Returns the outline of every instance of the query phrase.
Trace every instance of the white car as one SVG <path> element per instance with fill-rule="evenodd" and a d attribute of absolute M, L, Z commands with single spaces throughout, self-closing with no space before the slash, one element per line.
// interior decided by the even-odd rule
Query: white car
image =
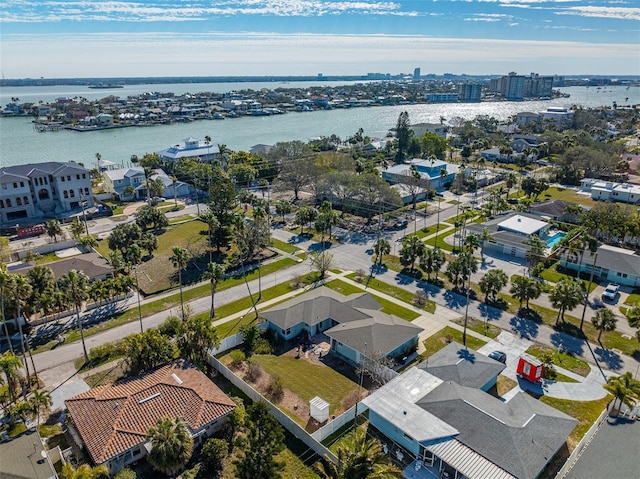
<path fill-rule="evenodd" d="M 615 301 L 619 293 L 619 285 L 611 283 L 610 283 L 602 294 L 602 299 L 605 300 L 611 301 Z"/>

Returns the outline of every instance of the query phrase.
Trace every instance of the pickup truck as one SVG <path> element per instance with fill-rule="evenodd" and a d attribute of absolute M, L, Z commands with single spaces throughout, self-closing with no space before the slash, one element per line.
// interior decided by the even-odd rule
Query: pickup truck
<path fill-rule="evenodd" d="M 619 293 L 619 285 L 611 283 L 609 283 L 602 295 L 602 299 L 605 300 L 611 301 L 615 301 Z"/>

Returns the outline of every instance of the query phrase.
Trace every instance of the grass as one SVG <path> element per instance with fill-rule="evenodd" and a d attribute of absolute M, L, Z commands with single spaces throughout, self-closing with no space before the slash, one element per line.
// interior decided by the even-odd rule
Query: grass
<path fill-rule="evenodd" d="M 624 304 L 631 306 L 633 306 L 640 302 L 640 294 L 637 290 L 633 290 L 635 291 L 630 294 L 629 294 L 627 298 L 625 299 Z"/>
<path fill-rule="evenodd" d="M 379 280 L 374 278 L 367 282 L 365 281 L 368 286 L 369 287 L 393 297 L 409 304 L 413 304 L 414 294 L 406 290 Z M 436 307 L 435 302 L 427 299 L 427 302 L 424 307 L 420 308 L 430 313 L 435 313 Z M 347 274 L 347 278 L 354 280 L 359 275 L 356 273 Z"/>
<path fill-rule="evenodd" d="M 409 321 L 413 321 L 420 316 L 420 314 L 396 304 L 395 303 L 382 298 L 374 294 L 368 293 L 379 302 L 382 307 L 381 311 L 387 314 L 390 314 Z M 324 285 L 339 292 L 346 295 L 365 292 L 365 290 L 336 279 Z"/>
<path fill-rule="evenodd" d="M 500 398 L 517 386 L 517 382 L 507 376 L 499 375 L 497 378 L 496 389 L 497 387 L 497 393 Z"/>
<path fill-rule="evenodd" d="M 587 362 L 582 359 L 569 354 L 547 346 L 537 345 L 528 348 L 526 352 L 528 354 L 542 360 L 545 355 L 549 353 L 553 354 L 553 361 L 556 366 L 561 367 L 584 377 L 588 375 L 591 369 Z"/>
<path fill-rule="evenodd" d="M 560 187 L 550 187 L 540 195 L 539 200 L 543 201 L 550 199 L 556 199 L 579 204 L 591 207 L 595 206 L 597 202 L 591 199 L 590 195 L 582 195 L 571 189 Z"/>
<path fill-rule="evenodd" d="M 432 225 L 425 228 L 425 227 L 418 229 L 416 233 L 409 233 L 405 236 L 408 238 L 415 235 L 421 239 L 428 236 L 432 235 L 436 233 L 436 225 Z M 440 223 L 439 231 L 452 227 L 449 223 Z"/>
<path fill-rule="evenodd" d="M 546 281 L 553 283 L 557 283 L 564 279 L 570 279 L 575 280 L 577 276 L 560 272 L 557 269 L 559 265 L 558 261 L 551 266 L 543 271 L 540 276 Z M 589 293 L 592 293 L 596 289 L 598 285 L 598 281 L 593 281 L 590 286 Z M 586 288 L 589 284 L 588 280 L 583 280 L 583 284 L 584 284 Z"/>
<path fill-rule="evenodd" d="M 498 327 L 487 322 L 474 318 L 469 317 L 467 320 L 467 328 L 478 333 L 493 339 L 499 335 L 502 330 Z M 461 318 L 454 321 L 457 324 L 463 326 L 464 320 Z"/>
<path fill-rule="evenodd" d="M 84 380 L 91 388 L 115 382 L 117 380 L 124 377 L 126 374 L 126 366 L 124 361 L 121 361 L 112 368 L 105 371 L 100 371 L 86 377 Z"/>
<path fill-rule="evenodd" d="M 333 369 L 322 364 L 314 364 L 308 361 L 297 359 L 292 356 L 254 355 L 251 360 L 260 365 L 271 377 L 279 376 L 282 380 L 284 387 L 294 393 L 303 401 L 307 402 L 316 396 L 320 396 L 326 401 L 330 403 L 330 411 L 341 410 L 341 401 L 350 393 L 358 388 L 357 384 Z"/>
<path fill-rule="evenodd" d="M 106 201 L 105 203 L 109 206 L 111 207 L 114 216 L 123 214 L 124 209 L 128 204 L 129 203 L 122 202 Z"/>
<path fill-rule="evenodd" d="M 450 327 L 446 327 L 424 340 L 425 352 L 421 354 L 419 359 L 420 361 L 429 357 L 437 352 L 453 341 L 459 342 L 462 345 L 462 331 Z M 467 346 L 472 349 L 477 350 L 486 344 L 486 341 L 467 335 Z"/>
<path fill-rule="evenodd" d="M 445 241 L 445 238 L 454 234 L 454 230 L 447 230 L 443 232 L 442 231 L 436 236 L 434 236 L 426 240 L 425 243 L 426 244 L 433 247 L 439 247 L 439 248 L 450 252 L 454 252 L 455 248 L 450 244 Z"/>
<path fill-rule="evenodd" d="M 554 398 L 546 396 L 542 396 L 539 400 L 561 411 L 578 420 L 579 422 L 569 436 L 568 441 L 570 448 L 573 449 L 579 442 L 606 407 L 609 402 L 613 397 L 609 395 L 596 401 L 579 401 Z"/>
<path fill-rule="evenodd" d="M 279 240 L 275 238 L 271 238 L 270 242 L 273 247 L 280 250 L 290 254 L 295 254 L 300 252 L 301 250 L 300 248 L 292 244 Z"/>
<path fill-rule="evenodd" d="M 61 260 L 62 259 L 53 252 L 52 253 L 40 254 L 35 255 L 34 258 L 36 264 L 39 265 L 50 263 Z"/>
<path fill-rule="evenodd" d="M 165 206 L 161 206 L 158 208 L 162 213 L 166 213 L 170 212 L 179 211 L 185 208 L 184 204 L 178 204 L 177 206 L 172 203 L 170 204 Z"/>
<path fill-rule="evenodd" d="M 183 215 L 170 219 L 169 220 L 169 224 L 172 225 L 195 219 L 195 217 L 191 215 Z"/>

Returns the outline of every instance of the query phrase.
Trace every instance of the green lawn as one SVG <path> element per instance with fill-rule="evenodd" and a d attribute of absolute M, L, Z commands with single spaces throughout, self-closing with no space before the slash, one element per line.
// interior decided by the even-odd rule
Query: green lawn
<path fill-rule="evenodd" d="M 625 299 L 624 304 L 631 306 L 633 306 L 640 302 L 640 294 L 637 290 L 633 290 L 635 291 L 630 294 L 629 294 L 627 298 Z"/>
<path fill-rule="evenodd" d="M 183 215 L 170 219 L 168 224 L 172 225 L 195 219 L 196 218 L 192 215 Z"/>
<path fill-rule="evenodd" d="M 450 244 L 445 241 L 446 237 L 454 235 L 455 231 L 453 228 L 444 232 L 440 231 L 438 236 L 434 236 L 426 240 L 425 243 L 426 244 L 433 247 L 438 247 L 449 252 L 454 252 L 454 247 Z"/>
<path fill-rule="evenodd" d="M 271 377 L 278 376 L 282 379 L 284 387 L 296 394 L 301 400 L 307 402 L 316 396 L 320 396 L 326 401 L 330 403 L 330 410 L 332 414 L 341 409 L 341 401 L 351 392 L 357 389 L 358 385 L 333 369 L 322 364 L 316 364 L 290 356 L 254 355 L 251 360 L 260 365 Z"/>
<path fill-rule="evenodd" d="M 62 259 L 53 252 L 52 253 L 40 254 L 35 255 L 34 259 L 36 264 L 41 265 L 58 261 Z"/>
<path fill-rule="evenodd" d="M 295 254 L 302 251 L 300 248 L 290 243 L 279 240 L 275 238 L 271 238 L 270 242 L 273 247 L 280 250 L 291 254 Z"/>
<path fill-rule="evenodd" d="M 556 262 L 548 268 L 543 271 L 540 276 L 545 280 L 552 283 L 556 283 L 564 279 L 571 279 L 575 280 L 576 276 L 571 274 L 563 273 L 558 271 L 559 262 Z M 588 292 L 591 293 L 596 289 L 598 285 L 598 281 L 592 281 Z M 586 287 L 589 283 L 588 278 L 582 280 Z"/>
<path fill-rule="evenodd" d="M 414 294 L 406 290 L 379 280 L 374 278 L 369 281 L 364 283 L 370 288 L 374 289 L 407 303 L 413 305 Z M 436 305 L 433 301 L 427 299 L 427 304 L 422 309 L 430 313 L 435 313 Z M 346 277 L 353 280 L 357 277 L 357 273 L 351 273 Z"/>
<path fill-rule="evenodd" d="M 552 199 L 556 199 L 579 204 L 591 207 L 595 206 L 597 202 L 591 199 L 589 195 L 578 194 L 577 192 L 571 189 L 560 187 L 550 187 L 537 198 L 541 201 Z"/>
<path fill-rule="evenodd" d="M 452 341 L 455 341 L 462 344 L 462 332 L 450 327 L 446 327 L 425 340 L 424 344 L 426 351 L 419 356 L 419 362 L 431 356 L 443 348 Z M 467 346 L 471 349 L 476 350 L 484 346 L 487 342 L 467 334 Z"/>
<path fill-rule="evenodd" d="M 408 321 L 412 321 L 420 316 L 420 314 L 396 304 L 396 303 L 386 300 L 370 292 L 336 279 L 326 284 L 326 286 L 339 292 L 345 295 L 367 292 L 379 302 L 382 307 L 381 311 L 387 314 L 393 315 Z"/>
<path fill-rule="evenodd" d="M 499 335 L 502 330 L 498 327 L 487 322 L 475 318 L 469 317 L 467 320 L 467 328 L 481 334 L 493 339 Z M 465 319 L 461 318 L 454 321 L 456 324 L 463 325 Z"/>
<path fill-rule="evenodd" d="M 546 346 L 539 345 L 535 346 L 532 346 L 525 352 L 539 359 L 543 359 L 543 356 L 547 353 L 552 353 L 554 362 L 555 365 L 563 368 L 585 377 L 588 375 L 591 369 L 587 362 L 582 359 Z"/>
<path fill-rule="evenodd" d="M 586 433 L 605 408 L 613 396 L 608 395 L 601 399 L 594 401 L 579 401 L 559 399 L 546 396 L 542 396 L 539 400 L 561 411 L 578 420 L 579 422 L 570 435 L 568 439 L 569 444 L 575 446 Z"/>

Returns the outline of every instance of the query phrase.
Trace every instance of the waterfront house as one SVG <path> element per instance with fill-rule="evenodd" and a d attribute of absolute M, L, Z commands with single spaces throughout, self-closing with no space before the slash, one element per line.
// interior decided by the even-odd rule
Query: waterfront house
<path fill-rule="evenodd" d="M 385 357 L 392 359 L 402 358 L 411 355 L 416 350 L 418 336 L 423 329 L 407 321 L 382 312 L 380 304 L 371 296 L 365 293 L 344 296 L 323 286 L 261 313 L 262 317 L 267 321 L 269 329 L 285 340 L 291 340 L 303 334 L 311 336 L 322 333 L 329 337 L 332 351 L 343 359 L 353 364 L 359 364 L 365 360 L 374 360 Z"/>
<path fill-rule="evenodd" d="M 576 420 L 520 391 L 506 403 L 476 387 L 464 386 L 452 380 L 443 380 L 428 372 L 424 368 L 416 367 L 395 378 L 364 399 L 362 403 L 369 411 L 369 422 L 390 440 L 384 446 L 394 448 L 396 456 L 411 462 L 403 477 L 439 477 L 481 479 L 536 479 L 563 445 L 576 424 Z M 462 354 L 480 356 L 475 351 L 463 349 Z"/>
<path fill-rule="evenodd" d="M 103 187 L 106 192 L 112 194 L 121 199 L 129 199 L 133 198 L 142 199 L 146 199 L 147 195 L 146 178 L 145 180 L 144 168 L 140 167 L 127 168 L 103 171 L 102 175 L 103 179 Z M 184 197 L 189 196 L 195 191 L 193 186 L 181 181 L 176 181 L 174 186 L 173 178 L 168 176 L 161 168 L 151 171 L 150 180 L 160 179 L 164 185 L 164 189 L 161 196 L 167 198 L 174 198 L 174 192 L 176 197 Z M 127 196 L 124 191 L 126 187 L 132 187 L 134 190 L 133 195 Z"/>
<path fill-rule="evenodd" d="M 562 253 L 560 260 L 560 267 L 581 273 L 588 276 L 593 270 L 593 276 L 595 281 L 602 281 L 614 283 L 625 286 L 636 287 L 640 286 L 640 255 L 635 251 L 608 245 L 600 245 L 597 250 L 597 255 L 588 253 L 583 256 L 581 262 L 579 257 Z"/>
<path fill-rule="evenodd" d="M 539 123 L 541 120 L 541 115 L 537 113 L 531 112 L 520 112 L 516 114 L 516 125 L 525 125 L 529 123 Z"/>
<path fill-rule="evenodd" d="M 188 158 L 198 159 L 203 162 L 210 163 L 219 158 L 219 150 L 217 146 L 211 143 L 205 142 L 192 137 L 190 137 L 183 140 L 185 145 L 181 146 L 177 144 L 166 149 L 156 152 L 162 161 L 174 162 L 181 159 Z"/>
<path fill-rule="evenodd" d="M 0 224 L 7 226 L 13 226 L 19 224 L 26 224 L 50 218 L 69 216 L 82 209 L 81 201 L 85 201 L 85 207 L 89 208 L 94 206 L 90 175 L 86 169 L 73 162 L 64 163 L 60 162 L 46 162 L 42 163 L 12 166 L 0 168 Z"/>
<path fill-rule="evenodd" d="M 443 138 L 446 138 L 448 131 L 448 126 L 444 125 L 440 123 L 417 123 L 410 126 L 416 138 L 422 137 L 426 133 L 434 133 Z"/>
<path fill-rule="evenodd" d="M 526 149 L 538 148 L 539 144 L 539 138 L 534 135 L 528 135 L 514 134 L 511 139 L 510 146 L 515 152 L 522 153 Z"/>
<path fill-rule="evenodd" d="M 137 376 L 125 378 L 114 383 L 96 387 L 64 401 L 72 420 L 72 437 L 76 438 L 94 463 L 105 465 L 111 474 L 115 474 L 126 466 L 143 458 L 152 449 L 147 437 L 149 429 L 155 426 L 158 419 L 169 418 L 183 418 L 186 422 L 196 447 L 223 425 L 226 417 L 237 406 L 224 392 L 203 373 L 185 359 L 178 359 Z"/>
<path fill-rule="evenodd" d="M 453 182 L 455 176 L 459 169 L 459 165 L 454 164 L 439 160 L 412 159 L 409 163 L 403 163 L 394 165 L 382 171 L 382 178 L 391 184 L 405 184 L 414 182 L 412 175 L 411 166 L 415 165 L 416 170 L 420 176 L 420 186 L 428 190 L 434 189 L 439 191 L 444 189 Z"/>

